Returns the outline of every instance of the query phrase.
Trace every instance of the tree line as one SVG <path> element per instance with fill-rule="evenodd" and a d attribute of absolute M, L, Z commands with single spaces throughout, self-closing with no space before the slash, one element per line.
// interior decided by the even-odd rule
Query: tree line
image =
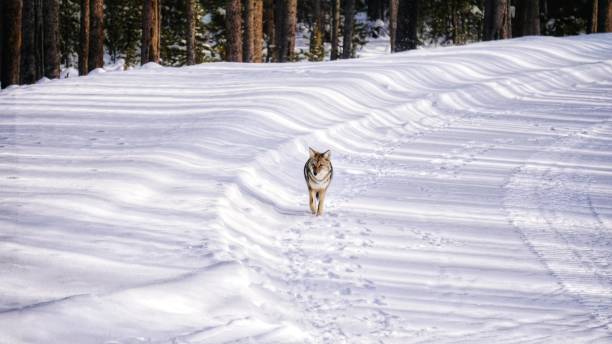
<path fill-rule="evenodd" d="M 355 57 L 357 49 L 366 42 L 366 37 L 389 36 L 392 53 L 413 49 L 423 44 L 453 45 L 531 35 L 560 35 L 612 31 L 612 0 L 226 0 L 2 0 L 0 7 L 0 77 L 2 88 L 15 84 L 31 84 L 44 77 L 52 79 L 60 77 L 60 64 L 66 67 L 77 66 L 80 76 L 104 65 L 105 56 L 113 62 L 123 58 L 127 66 L 152 62 L 168 65 L 189 65 L 210 61 L 253 62 L 287 62 L 306 58 L 312 61 Z M 307 35 L 308 47 L 305 51 L 296 51 L 296 36 Z M 359 13 L 366 13 L 368 21 L 359 17 Z"/>

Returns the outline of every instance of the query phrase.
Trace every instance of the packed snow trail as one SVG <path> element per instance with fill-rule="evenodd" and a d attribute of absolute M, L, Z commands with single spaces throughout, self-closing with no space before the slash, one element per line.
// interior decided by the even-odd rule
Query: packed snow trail
<path fill-rule="evenodd" d="M 610 205 L 612 190 L 612 35 L 593 35 L 560 39 L 539 37 L 320 64 L 251 65 L 226 63 L 167 69 L 152 64 L 130 72 L 100 74 L 11 89 L 0 93 L 0 274 L 0 343 L 78 342 L 83 343 L 291 343 L 569 343 L 612 343 L 612 209 Z M 308 148 L 331 149 L 335 173 L 323 218 L 308 214 L 306 187 L 301 175 Z"/>

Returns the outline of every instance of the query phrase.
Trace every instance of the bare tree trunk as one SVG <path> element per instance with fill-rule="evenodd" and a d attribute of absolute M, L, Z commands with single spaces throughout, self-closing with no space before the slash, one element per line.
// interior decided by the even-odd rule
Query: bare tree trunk
<path fill-rule="evenodd" d="M 42 55 L 42 41 L 43 37 L 42 24 L 42 0 L 31 0 L 23 2 L 22 19 L 22 41 L 21 64 L 20 68 L 21 74 L 21 84 L 33 84 L 43 76 Z"/>
<path fill-rule="evenodd" d="M 187 65 L 195 65 L 195 42 L 196 20 L 194 10 L 195 5 L 194 0 L 185 0 L 186 11 L 185 13 L 187 18 L 186 29 L 186 54 L 187 52 L 186 61 Z"/>
<path fill-rule="evenodd" d="M 90 12 L 91 16 L 90 27 L 89 50 L 88 63 L 88 70 L 90 71 L 98 68 L 102 68 L 104 64 L 104 59 L 103 61 L 104 53 L 104 5 L 103 0 L 91 0 L 90 6 Z"/>
<path fill-rule="evenodd" d="M 516 19 L 513 24 L 516 28 L 512 31 L 517 34 L 514 36 L 521 36 L 540 35 L 539 1 L 529 0 L 516 0 Z"/>
<path fill-rule="evenodd" d="M 591 0 L 592 2 L 592 13 L 589 19 L 589 24 L 587 30 L 588 33 L 594 33 L 598 32 L 598 4 L 599 0 Z"/>
<path fill-rule="evenodd" d="M 314 18 L 311 32 L 309 52 L 310 52 L 310 60 L 315 61 L 322 61 L 324 58 L 324 29 L 323 25 L 324 21 L 323 14 L 324 13 L 321 8 L 321 0 L 313 0 L 313 16 Z"/>
<path fill-rule="evenodd" d="M 262 61 L 263 44 L 263 0 L 255 0 L 254 4 L 253 15 L 253 54 L 251 62 L 258 63 L 264 62 Z"/>
<path fill-rule="evenodd" d="M 52 79 L 59 78 L 60 74 L 60 56 L 58 47 L 59 45 L 59 0 L 43 0 L 44 8 L 44 74 L 47 78 Z"/>
<path fill-rule="evenodd" d="M 285 21 L 287 36 L 287 56 L 289 60 L 293 60 L 295 53 L 296 34 L 297 26 L 297 0 L 286 0 L 287 4 L 287 20 Z"/>
<path fill-rule="evenodd" d="M 340 15 L 341 5 L 340 0 L 332 0 L 332 21 L 331 28 L 332 32 L 331 33 L 331 55 L 329 59 L 334 60 L 338 59 L 339 55 L 338 51 L 339 43 L 339 39 Z"/>
<path fill-rule="evenodd" d="M 276 3 L 276 10 L 277 8 L 276 16 L 277 22 L 276 21 L 277 34 L 276 32 L 278 55 L 278 62 L 287 62 L 293 57 L 295 46 L 295 38 L 297 19 L 297 0 L 278 0 Z"/>
<path fill-rule="evenodd" d="M 267 53 L 266 58 L 266 62 L 277 61 L 276 36 L 274 5 L 274 0 L 265 0 L 264 6 L 265 24 L 264 22 L 265 29 L 265 33 L 267 40 L 266 47 Z"/>
<path fill-rule="evenodd" d="M 610 0 L 599 0 L 597 6 L 597 21 L 596 25 L 597 29 L 597 32 L 612 32 L 612 5 Z"/>
<path fill-rule="evenodd" d="M 245 0 L 245 3 L 243 17 L 244 26 L 243 47 L 243 62 L 252 62 L 253 55 L 254 51 L 254 14 L 255 0 Z"/>
<path fill-rule="evenodd" d="M 160 39 L 161 17 L 161 11 L 160 0 L 144 0 L 142 15 L 143 19 L 142 32 L 141 55 L 141 65 L 150 62 L 160 63 Z"/>
<path fill-rule="evenodd" d="M 418 41 L 417 36 L 418 1 L 419 0 L 403 0 L 399 2 L 397 18 L 397 30 L 395 44 L 395 48 L 396 52 L 414 49 L 416 49 Z"/>
<path fill-rule="evenodd" d="M 510 16 L 509 5 L 509 0 L 485 0 L 485 18 L 483 38 L 485 41 L 511 38 Z"/>
<path fill-rule="evenodd" d="M 396 52 L 397 28 L 397 20 L 398 12 L 399 0 L 390 0 L 389 9 L 389 20 L 390 42 L 390 53 Z"/>
<path fill-rule="evenodd" d="M 352 48 L 353 32 L 354 16 L 354 12 L 355 0 L 345 0 L 344 5 L 344 25 L 343 40 L 343 44 L 342 59 L 349 59 L 352 55 Z"/>
<path fill-rule="evenodd" d="M 79 63 L 79 75 L 87 75 L 88 71 L 89 42 L 90 28 L 90 0 L 81 0 L 81 11 L 80 34 L 80 40 Z"/>
<path fill-rule="evenodd" d="M 1 87 L 5 88 L 11 85 L 19 84 L 20 80 L 20 68 L 22 40 L 21 32 L 22 28 L 22 13 L 23 5 L 22 0 L 3 0 L 0 4 L 2 12 L 0 15 L 2 30 Z"/>
<path fill-rule="evenodd" d="M 227 47 L 226 60 L 232 62 L 242 62 L 243 51 L 242 50 L 242 29 L 241 6 L 241 0 L 228 0 L 226 7 L 226 18 L 227 40 Z"/>

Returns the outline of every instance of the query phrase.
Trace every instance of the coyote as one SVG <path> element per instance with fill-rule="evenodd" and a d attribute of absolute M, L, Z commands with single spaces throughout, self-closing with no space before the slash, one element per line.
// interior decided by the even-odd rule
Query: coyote
<path fill-rule="evenodd" d="M 309 204 L 312 213 L 318 216 L 323 214 L 323 207 L 327 189 L 331 182 L 333 175 L 333 168 L 330 159 L 331 154 L 329 150 L 323 153 L 320 153 L 309 147 L 309 158 L 304 167 L 304 175 L 309 192 Z M 317 206 L 315 203 L 315 197 L 318 202 Z"/>

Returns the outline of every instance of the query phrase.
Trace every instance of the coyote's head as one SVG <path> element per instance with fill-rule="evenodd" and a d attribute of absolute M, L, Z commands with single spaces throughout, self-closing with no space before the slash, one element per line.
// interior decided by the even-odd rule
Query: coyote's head
<path fill-rule="evenodd" d="M 312 172 L 315 177 L 318 175 L 323 176 L 327 175 L 331 170 L 331 162 L 330 158 L 332 153 L 328 150 L 324 153 L 320 153 L 309 147 L 309 156 L 310 154 Z"/>

